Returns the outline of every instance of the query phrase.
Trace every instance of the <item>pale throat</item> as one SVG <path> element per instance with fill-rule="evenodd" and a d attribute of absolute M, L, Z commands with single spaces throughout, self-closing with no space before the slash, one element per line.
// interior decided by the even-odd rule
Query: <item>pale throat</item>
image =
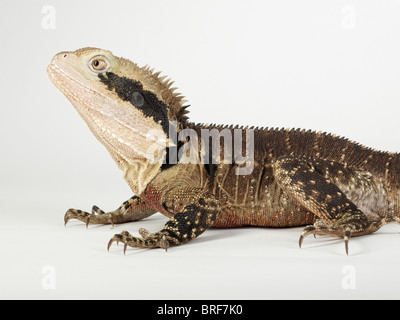
<path fill-rule="evenodd" d="M 125 109 L 123 105 L 118 105 L 115 100 L 102 100 L 100 95 L 93 92 L 83 100 L 79 99 L 71 92 L 64 90 L 66 94 L 95 137 L 105 146 L 109 153 L 123 173 L 124 178 L 134 193 L 139 196 L 144 192 L 147 186 L 155 176 L 159 173 L 166 150 L 166 138 L 161 129 L 141 126 L 142 125 L 134 125 L 142 120 L 148 120 L 139 118 Z M 105 108 L 113 111 L 113 113 L 104 112 Z M 126 111 L 114 113 L 117 109 Z"/>

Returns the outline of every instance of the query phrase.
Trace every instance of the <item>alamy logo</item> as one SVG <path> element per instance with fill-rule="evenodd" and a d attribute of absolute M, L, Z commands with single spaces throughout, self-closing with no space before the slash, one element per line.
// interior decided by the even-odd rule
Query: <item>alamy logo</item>
<path fill-rule="evenodd" d="M 46 5 L 42 7 L 42 14 L 43 16 L 41 21 L 41 25 L 44 30 L 52 30 L 56 29 L 56 11 L 54 6 L 50 5 Z"/>
<path fill-rule="evenodd" d="M 346 5 L 342 7 L 342 28 L 348 30 L 352 30 L 356 29 L 356 10 L 354 6 L 352 5 Z"/>
<path fill-rule="evenodd" d="M 179 163 L 186 164 L 235 164 L 235 175 L 249 175 L 253 172 L 254 166 L 254 129 L 240 128 L 231 129 L 229 128 L 202 128 L 199 133 L 195 130 L 188 127 L 177 132 L 177 124 L 170 121 L 169 132 L 169 141 L 167 146 L 168 150 L 167 155 L 158 153 L 160 142 L 163 140 L 151 131 L 147 134 L 146 138 L 151 141 L 155 142 L 152 147 L 154 152 L 148 152 L 152 155 L 146 159 L 151 163 L 156 163 L 161 161 L 165 164 L 175 164 Z"/>
<path fill-rule="evenodd" d="M 344 274 L 341 284 L 343 289 L 346 290 L 355 290 L 356 288 L 356 270 L 354 266 L 348 265 L 346 265 L 342 267 L 342 274 Z"/>
<path fill-rule="evenodd" d="M 56 289 L 56 271 L 54 266 L 52 265 L 46 265 L 42 267 L 42 275 L 43 275 L 41 284 L 43 289 L 46 290 L 52 290 Z"/>

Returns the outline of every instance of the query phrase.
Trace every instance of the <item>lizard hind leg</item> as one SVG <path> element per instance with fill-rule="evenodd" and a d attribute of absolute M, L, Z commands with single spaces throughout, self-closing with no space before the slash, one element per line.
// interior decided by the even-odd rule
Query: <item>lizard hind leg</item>
<path fill-rule="evenodd" d="M 348 244 L 351 237 L 363 235 L 371 233 L 380 228 L 383 224 L 371 222 L 363 212 L 350 200 L 347 197 L 338 186 L 315 169 L 311 161 L 304 159 L 291 156 L 287 156 L 278 158 L 274 166 L 274 175 L 277 182 L 287 194 L 297 201 L 301 205 L 314 214 L 319 218 L 314 225 L 306 227 L 300 237 L 299 244 L 301 246 L 305 237 L 310 234 L 317 235 L 326 235 L 344 238 L 346 252 L 348 255 Z"/>

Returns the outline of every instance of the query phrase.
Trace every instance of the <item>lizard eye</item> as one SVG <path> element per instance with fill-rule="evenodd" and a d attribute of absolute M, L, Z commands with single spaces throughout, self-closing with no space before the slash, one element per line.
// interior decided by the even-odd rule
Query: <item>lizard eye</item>
<path fill-rule="evenodd" d="M 107 62 L 105 60 L 98 57 L 92 60 L 90 65 L 93 70 L 93 71 L 97 72 L 105 70 L 107 66 Z"/>
<path fill-rule="evenodd" d="M 136 91 L 135 90 L 132 94 L 131 101 L 134 106 L 140 108 L 144 106 L 145 101 L 143 96 L 140 92 Z"/>

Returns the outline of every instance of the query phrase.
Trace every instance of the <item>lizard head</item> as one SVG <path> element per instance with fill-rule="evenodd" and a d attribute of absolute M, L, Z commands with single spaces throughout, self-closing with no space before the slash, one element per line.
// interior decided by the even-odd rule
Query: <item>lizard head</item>
<path fill-rule="evenodd" d="M 52 81 L 70 101 L 87 124 L 95 136 L 108 150 L 118 165 L 125 173 L 125 177 L 136 193 L 141 193 L 147 184 L 157 173 L 160 168 L 167 148 L 173 144 L 169 137 L 170 125 L 176 123 L 179 130 L 187 120 L 185 102 L 180 94 L 174 92 L 177 88 L 171 88 L 172 82 L 160 76 L 148 67 L 140 67 L 136 64 L 126 59 L 114 56 L 110 51 L 94 48 L 83 48 L 72 52 L 61 52 L 54 57 L 47 69 L 49 76 Z"/>

